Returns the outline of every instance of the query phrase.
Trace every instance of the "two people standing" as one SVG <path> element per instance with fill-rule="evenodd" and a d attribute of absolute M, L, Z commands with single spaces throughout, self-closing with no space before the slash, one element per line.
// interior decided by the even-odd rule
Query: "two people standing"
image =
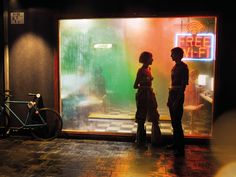
<path fill-rule="evenodd" d="M 138 70 L 134 84 L 134 88 L 138 90 L 136 94 L 136 103 L 137 109 L 135 119 L 138 125 L 137 130 L 136 140 L 138 145 L 142 145 L 146 143 L 146 132 L 144 124 L 146 120 L 152 122 L 151 144 L 156 145 L 160 145 L 161 141 L 161 134 L 159 126 L 159 118 L 160 116 L 157 110 L 157 102 L 152 87 L 152 83 L 153 77 L 152 77 L 150 65 L 152 65 L 153 60 L 151 52 L 142 52 L 139 58 L 139 62 L 143 64 Z M 187 84 L 188 86 L 189 72 L 188 67 L 182 60 L 184 53 L 183 49 L 179 47 L 176 47 L 171 50 L 171 57 L 175 64 L 171 71 L 171 86 L 169 90 L 169 94 L 168 98 L 167 105 L 169 109 L 173 131 L 173 143 L 170 147 L 174 149 L 174 154 L 177 156 L 184 156 L 184 137 L 182 125 L 183 108 L 184 98 L 184 92 Z"/>

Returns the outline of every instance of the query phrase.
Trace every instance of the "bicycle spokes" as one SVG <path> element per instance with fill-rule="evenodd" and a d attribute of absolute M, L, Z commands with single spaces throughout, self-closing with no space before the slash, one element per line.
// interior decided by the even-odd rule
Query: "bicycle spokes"
<path fill-rule="evenodd" d="M 55 110 L 47 108 L 43 108 L 39 110 L 38 109 L 38 114 L 34 114 L 37 115 L 35 118 L 40 119 L 40 118 L 44 120 L 46 124 L 38 127 L 36 127 L 33 129 L 32 130 L 32 135 L 37 138 L 40 139 L 52 139 L 58 136 L 58 135 L 61 131 L 62 127 L 62 120 L 60 115 Z"/>

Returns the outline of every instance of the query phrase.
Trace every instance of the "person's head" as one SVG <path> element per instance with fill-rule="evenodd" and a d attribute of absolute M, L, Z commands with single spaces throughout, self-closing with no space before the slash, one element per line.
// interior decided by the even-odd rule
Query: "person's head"
<path fill-rule="evenodd" d="M 152 53 L 145 51 L 141 53 L 139 58 L 139 62 L 145 64 L 151 65 L 153 61 L 152 54 Z"/>
<path fill-rule="evenodd" d="M 178 47 L 175 47 L 171 49 L 171 58 L 175 61 L 181 61 L 182 57 L 183 59 L 184 53 L 184 52 L 182 48 Z"/>

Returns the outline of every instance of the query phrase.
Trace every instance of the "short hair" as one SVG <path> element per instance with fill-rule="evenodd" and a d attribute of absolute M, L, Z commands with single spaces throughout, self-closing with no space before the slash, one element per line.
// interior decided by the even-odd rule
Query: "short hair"
<path fill-rule="evenodd" d="M 145 51 L 141 53 L 139 58 L 139 62 L 142 63 L 144 63 L 148 61 L 148 59 L 152 58 L 152 53 Z"/>
<path fill-rule="evenodd" d="M 184 54 L 184 52 L 182 48 L 179 47 L 175 47 L 171 49 L 171 52 L 174 52 L 180 59 L 183 58 Z"/>

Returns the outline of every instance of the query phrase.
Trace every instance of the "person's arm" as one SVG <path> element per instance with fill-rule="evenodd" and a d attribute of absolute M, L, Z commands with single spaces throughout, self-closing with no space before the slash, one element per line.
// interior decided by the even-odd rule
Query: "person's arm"
<path fill-rule="evenodd" d="M 138 70 L 134 84 L 133 88 L 134 86 L 134 89 L 138 89 L 139 88 L 140 74 L 140 70 Z"/>
<path fill-rule="evenodd" d="M 183 72 L 182 84 L 183 90 L 184 91 L 185 91 L 186 85 L 190 84 L 189 83 L 189 70 L 187 66 L 186 67 Z"/>

